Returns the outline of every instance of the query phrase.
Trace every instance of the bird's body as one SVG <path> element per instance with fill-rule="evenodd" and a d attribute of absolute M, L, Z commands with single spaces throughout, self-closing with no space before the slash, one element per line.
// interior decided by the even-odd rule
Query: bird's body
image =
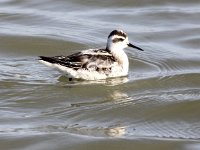
<path fill-rule="evenodd" d="M 92 80 L 96 80 L 109 78 L 114 77 L 124 76 L 128 75 L 129 65 L 128 57 L 127 56 L 123 49 L 128 46 L 142 50 L 142 49 L 133 45 L 129 43 L 127 35 L 123 31 L 115 30 L 113 31 L 112 31 L 108 37 L 107 46 L 105 49 L 90 49 L 81 51 L 68 56 L 58 56 L 50 57 L 40 56 L 40 57 L 39 61 L 44 64 L 48 66 L 56 69 L 66 76 L 70 79 L 76 78 L 77 79 Z"/>

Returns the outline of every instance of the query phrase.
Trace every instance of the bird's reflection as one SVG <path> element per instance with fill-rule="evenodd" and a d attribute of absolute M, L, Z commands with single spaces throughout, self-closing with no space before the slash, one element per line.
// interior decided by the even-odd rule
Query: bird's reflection
<path fill-rule="evenodd" d="M 86 117 L 84 116 L 87 115 L 93 114 L 95 108 L 95 115 L 96 113 L 97 118 L 99 114 L 96 110 L 98 109 L 102 110 L 107 108 L 105 107 L 112 108 L 109 106 L 113 105 L 117 106 L 116 105 L 120 104 L 120 105 L 129 101 L 133 98 L 129 97 L 127 93 L 123 92 L 119 89 L 110 88 L 112 89 L 106 93 L 107 95 L 102 95 L 102 99 L 98 99 L 95 101 L 87 101 L 81 102 L 71 103 L 71 107 L 77 107 L 74 109 L 82 109 L 82 111 L 86 111 L 85 115 L 82 115 L 82 117 Z M 125 135 L 126 133 L 126 127 L 122 125 L 111 124 L 107 126 L 102 125 L 99 121 L 98 124 L 94 125 L 96 127 L 91 127 L 84 124 L 79 123 L 74 126 L 70 126 L 66 129 L 69 131 L 76 134 L 87 135 L 91 136 L 104 137 L 121 137 Z M 88 81 L 78 80 L 68 81 L 68 79 L 63 76 L 62 76 L 58 79 L 59 83 L 59 84 L 63 84 L 65 86 L 70 86 L 83 85 L 98 84 L 102 84 L 106 86 L 114 86 L 123 84 L 127 82 L 128 82 L 128 77 L 114 78 L 104 80 Z"/>
<path fill-rule="evenodd" d="M 97 84 L 102 84 L 108 86 L 114 86 L 126 83 L 129 81 L 128 78 L 128 77 L 111 78 L 110 79 L 100 80 L 93 80 L 89 81 L 85 80 L 79 80 L 73 79 L 75 80 L 70 81 L 64 76 L 60 76 L 58 79 L 58 84 L 65 85 L 65 86 L 82 85 Z"/>
<path fill-rule="evenodd" d="M 124 135 L 125 135 L 126 131 L 126 130 L 125 126 L 115 126 L 117 127 L 113 127 L 106 129 L 105 130 L 105 135 L 113 137 L 120 137 Z"/>
<path fill-rule="evenodd" d="M 125 135 L 126 133 L 126 128 L 125 126 L 121 126 L 105 127 L 97 127 L 91 128 L 93 127 L 80 126 L 76 124 L 75 126 L 71 126 L 71 127 L 69 126 L 62 129 L 69 132 L 70 132 L 74 134 L 85 135 L 89 136 L 102 137 L 121 137 Z"/>

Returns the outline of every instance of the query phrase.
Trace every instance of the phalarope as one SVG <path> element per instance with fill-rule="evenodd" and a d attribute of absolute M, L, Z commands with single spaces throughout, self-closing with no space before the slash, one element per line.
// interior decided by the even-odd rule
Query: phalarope
<path fill-rule="evenodd" d="M 74 78 L 79 79 L 89 80 L 93 80 L 104 79 L 114 77 L 126 76 L 128 75 L 129 65 L 128 57 L 127 56 L 123 49 L 127 47 L 131 47 L 142 51 L 144 50 L 130 43 L 129 41 L 126 33 L 120 30 L 113 30 L 109 35 L 107 41 L 107 45 L 105 49 L 93 49 L 83 50 L 81 51 L 68 56 L 53 56 L 55 57 L 38 56 L 40 57 L 39 61 L 44 64 L 48 66 L 56 69 L 62 73 L 66 76 L 71 80 Z"/>

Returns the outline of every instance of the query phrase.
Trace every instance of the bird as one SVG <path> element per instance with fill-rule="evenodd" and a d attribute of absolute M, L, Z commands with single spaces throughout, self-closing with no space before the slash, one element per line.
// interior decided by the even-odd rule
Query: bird
<path fill-rule="evenodd" d="M 39 62 L 43 63 L 45 65 L 55 69 L 62 73 L 65 76 L 71 81 L 74 79 L 87 80 L 98 80 L 110 78 L 126 76 L 128 75 L 129 67 L 129 62 L 128 57 L 124 50 L 125 48 L 129 47 L 134 48 L 141 51 L 145 51 L 143 49 L 130 43 L 128 39 L 127 33 L 121 30 L 113 30 L 108 36 L 107 41 L 106 48 L 94 49 L 81 50 L 81 51 L 73 53 L 73 54 L 66 56 L 61 55 L 57 56 L 50 57 L 44 56 L 39 56 Z"/>

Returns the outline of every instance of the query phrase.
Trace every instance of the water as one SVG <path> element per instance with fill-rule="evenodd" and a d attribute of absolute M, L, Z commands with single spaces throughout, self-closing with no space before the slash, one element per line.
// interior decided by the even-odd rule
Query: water
<path fill-rule="evenodd" d="M 156 150 L 154 149 L 200 150 L 200 54 L 199 50 L 200 44 L 200 3 L 196 0 L 189 1 L 177 0 L 169 0 L 163 1 L 153 0 L 147 2 L 143 0 L 137 1 L 119 1 L 109 0 L 105 2 L 100 1 L 60 0 L 55 1 L 51 0 L 34 1 L 16 0 L 0 0 L 0 7 L 0 135 L 0 149 L 9 150 L 36 150 L 95 149 L 108 149 L 112 150 L 125 149 Z M 132 49 L 126 49 L 130 63 L 130 71 L 128 77 L 98 81 L 74 81 L 70 82 L 56 71 L 44 66 L 37 61 L 37 56 L 42 55 L 50 56 L 63 54 L 68 55 L 82 49 L 104 47 L 109 32 L 117 28 L 123 29 L 128 33 L 130 41 L 146 50 L 142 53 Z"/>

